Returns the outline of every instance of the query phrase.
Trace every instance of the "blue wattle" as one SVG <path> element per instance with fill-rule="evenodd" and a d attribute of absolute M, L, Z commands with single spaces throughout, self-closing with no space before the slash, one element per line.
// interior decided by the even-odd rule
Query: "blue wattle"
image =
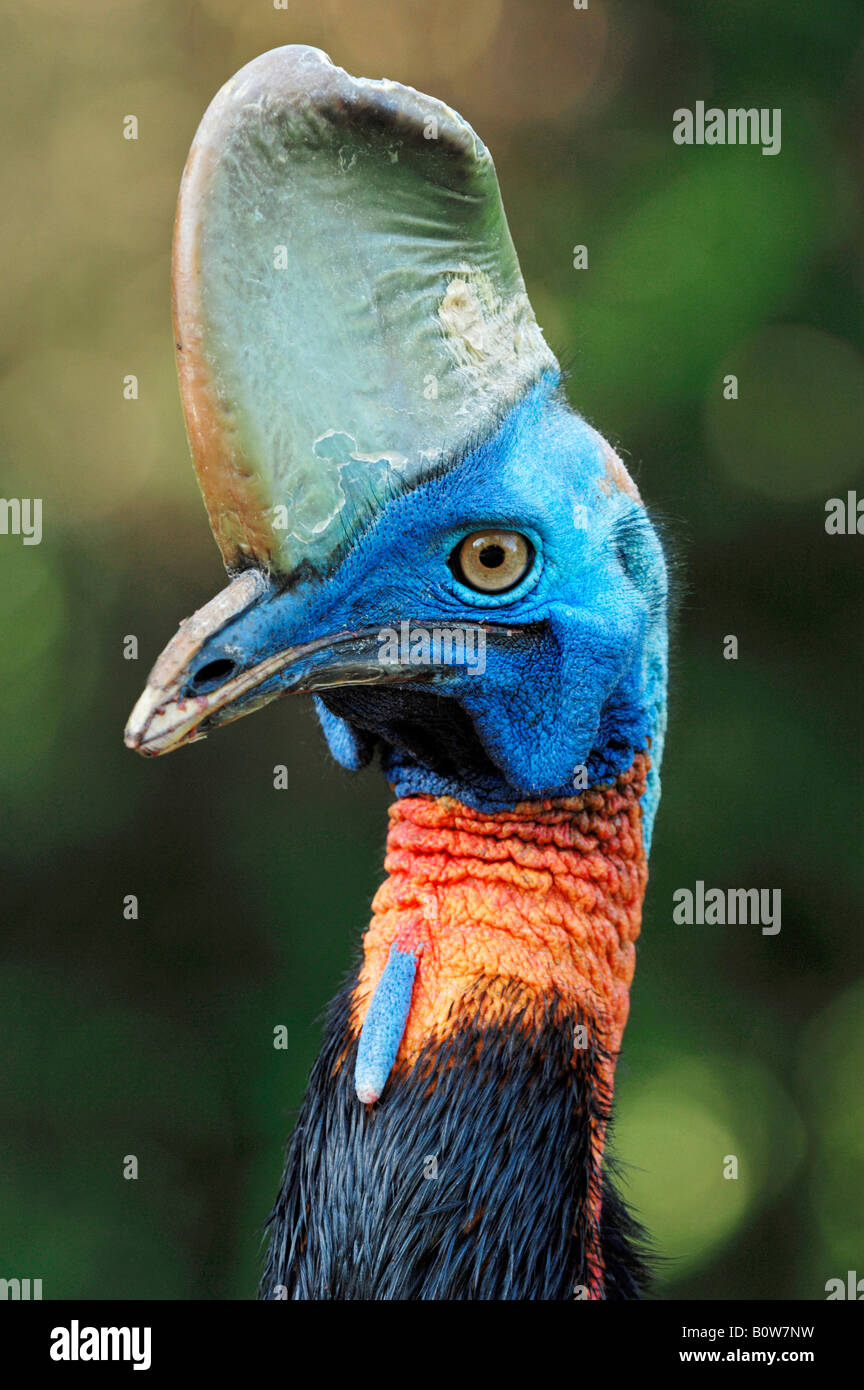
<path fill-rule="evenodd" d="M 403 951 L 395 943 L 390 949 L 388 960 L 369 1005 L 361 1031 L 355 1069 L 355 1088 L 359 1099 L 368 1104 L 374 1103 L 381 1095 L 396 1058 L 408 1015 L 418 959 L 412 951 Z"/>

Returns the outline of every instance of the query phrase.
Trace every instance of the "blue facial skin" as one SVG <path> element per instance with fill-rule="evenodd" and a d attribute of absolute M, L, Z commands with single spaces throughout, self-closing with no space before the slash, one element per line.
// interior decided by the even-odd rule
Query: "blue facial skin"
<path fill-rule="evenodd" d="M 347 768 L 366 764 L 378 739 L 384 771 L 398 795 L 451 795 L 476 808 L 501 809 L 530 798 L 575 795 L 586 783 L 573 778 L 585 767 L 588 786 L 610 781 L 650 745 L 653 766 L 642 805 L 647 850 L 659 793 L 659 770 L 665 724 L 667 582 L 663 551 L 642 505 L 609 484 L 597 435 L 565 404 L 555 381 L 548 378 L 532 390 L 491 437 L 460 462 L 407 493 L 382 500 L 382 511 L 330 574 L 287 591 L 273 590 L 208 642 L 197 665 L 225 657 L 250 665 L 283 648 L 341 631 L 373 627 L 398 629 L 402 619 L 429 628 L 491 621 L 516 627 L 539 624 L 523 642 L 487 642 L 485 671 L 472 673 L 465 665 L 436 670 L 428 688 L 459 702 L 492 764 L 482 775 L 453 772 L 392 745 L 379 724 L 374 734 L 315 700 L 332 754 Z M 477 593 L 454 577 L 447 560 L 465 534 L 491 527 L 523 533 L 537 552 L 533 567 L 516 588 L 501 595 Z M 257 698 L 290 679 L 283 673 L 255 693 Z M 407 714 L 419 686 L 410 685 L 401 697 Z"/>

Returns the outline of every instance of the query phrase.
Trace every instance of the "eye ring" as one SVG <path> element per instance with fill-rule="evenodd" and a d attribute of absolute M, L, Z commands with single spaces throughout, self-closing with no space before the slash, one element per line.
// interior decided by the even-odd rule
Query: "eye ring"
<path fill-rule="evenodd" d="M 519 532 L 491 528 L 471 533 L 460 540 L 451 553 L 448 563 L 455 578 L 474 591 L 494 595 L 504 594 L 519 585 L 532 568 L 536 557 L 535 549 L 531 541 Z"/>

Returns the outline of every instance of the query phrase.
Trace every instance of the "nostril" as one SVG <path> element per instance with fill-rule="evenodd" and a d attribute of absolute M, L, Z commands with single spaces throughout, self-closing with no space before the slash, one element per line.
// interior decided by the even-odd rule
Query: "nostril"
<path fill-rule="evenodd" d="M 220 658 L 207 663 L 198 669 L 191 678 L 192 685 L 199 689 L 206 687 L 225 680 L 234 674 L 236 667 L 236 663 L 226 658 Z"/>

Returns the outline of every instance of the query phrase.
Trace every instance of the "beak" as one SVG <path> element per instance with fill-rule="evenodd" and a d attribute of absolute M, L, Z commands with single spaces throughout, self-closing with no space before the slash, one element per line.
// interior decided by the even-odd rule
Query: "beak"
<path fill-rule="evenodd" d="M 243 716 L 283 694 L 315 692 L 339 686 L 423 683 L 428 685 L 452 677 L 453 666 L 413 665 L 409 658 L 382 659 L 382 626 L 340 631 L 296 646 L 289 646 L 244 669 L 226 671 L 225 678 L 207 692 L 195 693 L 192 673 L 194 661 L 208 640 L 263 597 L 268 585 L 258 571 L 247 571 L 183 624 L 159 658 L 125 728 L 125 745 L 145 756 L 157 756 L 204 737 L 213 728 Z M 473 626 L 484 635 L 517 637 L 522 631 L 501 624 L 479 623 Z"/>
<path fill-rule="evenodd" d="M 132 711 L 124 733 L 125 746 L 146 755 L 156 755 L 197 737 L 197 727 L 206 715 L 206 696 L 182 699 L 181 691 L 185 684 L 191 663 L 208 640 L 257 601 L 266 590 L 266 583 L 258 571 L 250 570 L 242 574 L 190 618 L 182 622 L 178 632 L 162 653 L 151 671 L 145 688 Z"/>

